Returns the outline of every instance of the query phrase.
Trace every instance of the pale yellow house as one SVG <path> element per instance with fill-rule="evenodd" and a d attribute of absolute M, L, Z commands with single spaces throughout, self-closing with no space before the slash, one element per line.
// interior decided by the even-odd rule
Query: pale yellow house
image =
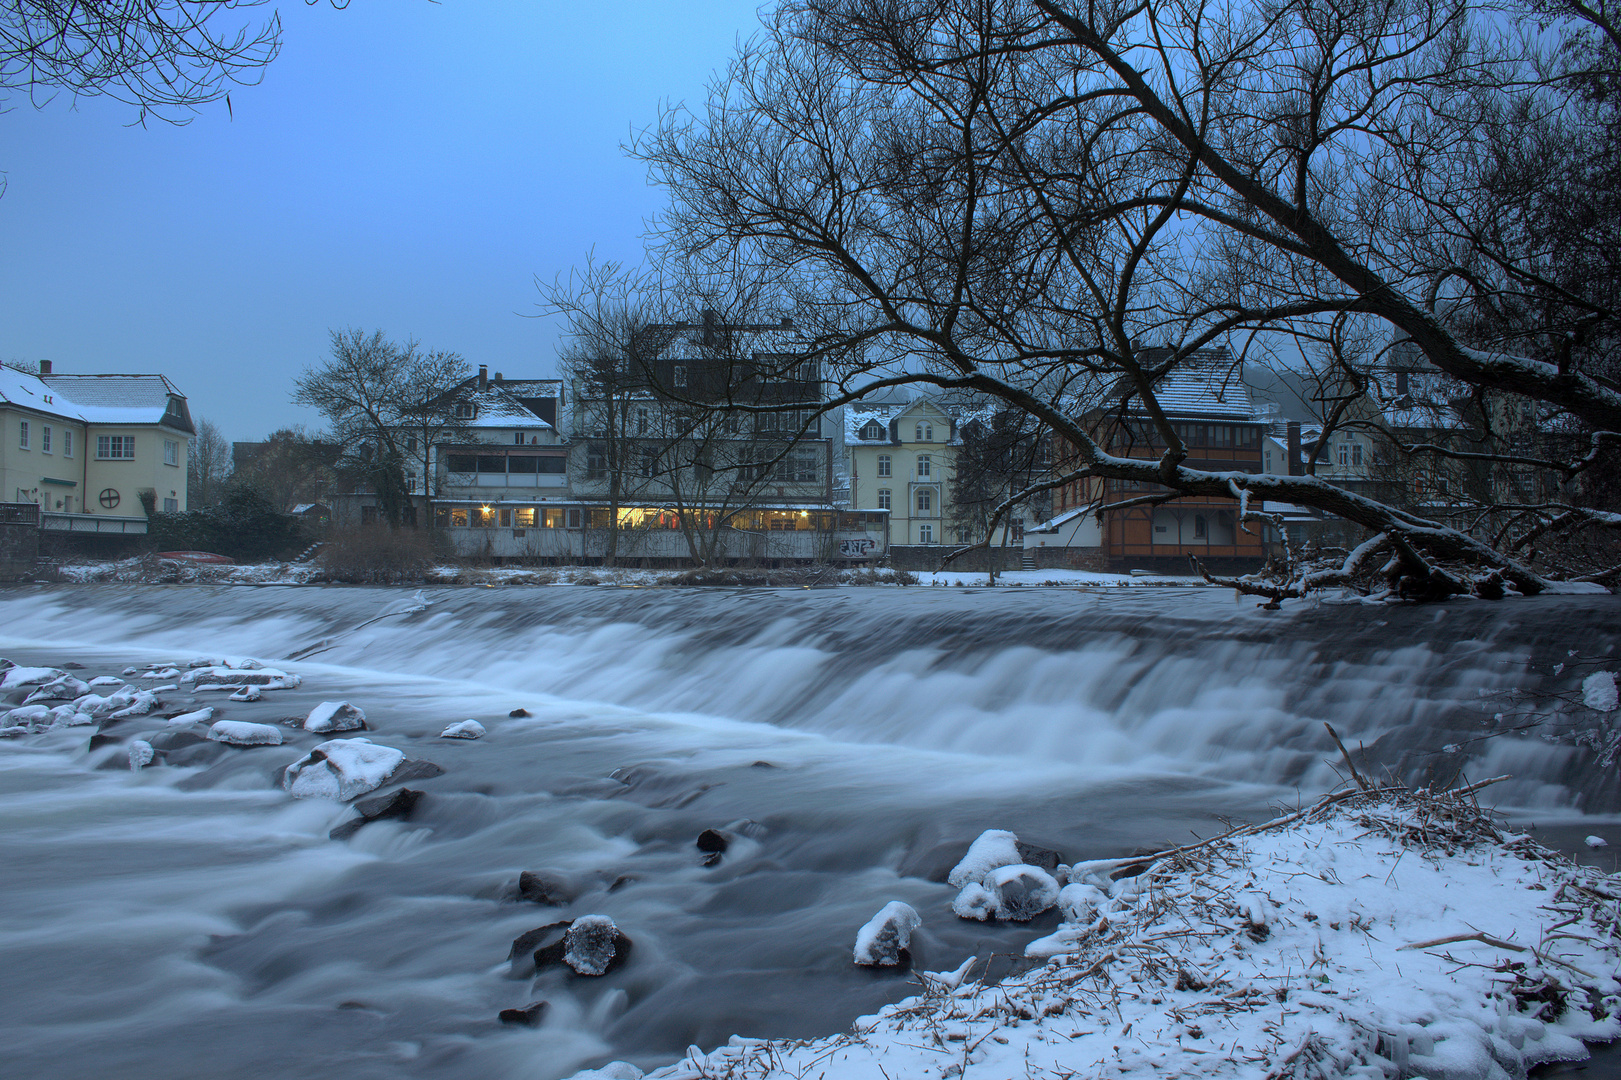
<path fill-rule="evenodd" d="M 878 404 L 847 407 L 845 414 L 845 449 L 849 488 L 849 505 L 852 510 L 882 509 L 890 511 L 890 545 L 932 545 L 958 542 L 958 537 L 947 532 L 951 521 L 946 509 L 956 452 L 952 416 L 928 399 L 919 399 L 909 404 Z"/>
<path fill-rule="evenodd" d="M 53 373 L 47 361 L 39 373 L 0 368 L 0 501 L 34 503 L 46 515 L 45 526 L 80 531 L 144 531 L 143 491 L 148 493 L 159 511 L 185 511 L 188 440 L 195 431 L 184 396 L 162 375 L 82 375 Z"/>

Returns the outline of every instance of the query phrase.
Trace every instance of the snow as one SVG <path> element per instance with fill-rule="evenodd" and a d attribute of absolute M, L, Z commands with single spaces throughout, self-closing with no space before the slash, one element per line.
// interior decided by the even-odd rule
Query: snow
<path fill-rule="evenodd" d="M 48 706 L 37 705 L 25 705 L 12 709 L 5 715 L 4 722 L 8 725 L 32 725 L 42 723 L 50 717 L 52 711 Z"/>
<path fill-rule="evenodd" d="M 174 716 L 168 719 L 167 723 L 172 726 L 187 725 L 197 723 L 207 723 L 211 721 L 215 712 L 215 708 L 211 706 Z"/>
<path fill-rule="evenodd" d="M 306 756 L 286 768 L 282 785 L 296 798 L 330 798 L 349 801 L 382 785 L 405 759 L 404 753 L 394 748 L 372 743 L 363 737 L 322 742 Z"/>
<path fill-rule="evenodd" d="M 1600 848 L 1608 846 L 1608 842 L 1603 838 L 1596 835 L 1589 835 L 1585 837 L 1584 842 L 1588 848 Z"/>
<path fill-rule="evenodd" d="M 475 720 L 469 719 L 446 726 L 440 734 L 439 738 L 470 739 L 478 739 L 486 734 L 486 728 Z"/>
<path fill-rule="evenodd" d="M 101 676 L 91 679 L 87 684 L 90 688 L 107 687 L 119 687 L 124 685 L 124 680 L 115 676 Z"/>
<path fill-rule="evenodd" d="M 41 685 L 25 699 L 25 704 L 47 700 L 73 700 L 90 692 L 89 684 L 69 674 L 65 674 Z"/>
<path fill-rule="evenodd" d="M 1569 581 L 1549 581 L 1543 590 L 1544 594 L 1551 595 L 1571 595 L 1608 594 L 1610 590 L 1595 582 Z"/>
<path fill-rule="evenodd" d="M 242 687 L 230 695 L 228 701 L 258 701 L 262 696 L 262 689 L 257 686 L 252 685 Z"/>
<path fill-rule="evenodd" d="M 27 667 L 15 666 L 6 670 L 0 677 L 0 689 L 14 689 L 26 686 L 35 686 L 47 683 L 66 674 L 61 669 L 46 667 Z"/>
<path fill-rule="evenodd" d="M 127 751 L 129 767 L 132 771 L 138 771 L 153 761 L 155 757 L 155 751 L 151 744 L 143 740 L 133 740 L 128 745 Z"/>
<path fill-rule="evenodd" d="M 298 688 L 302 681 L 300 677 L 273 668 L 237 668 L 217 664 L 190 669 L 181 676 L 181 682 L 193 684 L 196 689 L 237 689 L 244 686 L 257 686 L 263 690 Z"/>
<path fill-rule="evenodd" d="M 576 918 L 564 936 L 565 949 L 563 959 L 577 974 L 598 976 L 605 974 L 616 955 L 620 932 L 612 919 L 606 916 L 593 914 Z"/>
<path fill-rule="evenodd" d="M 158 706 L 159 700 L 153 691 L 141 691 L 133 693 L 128 704 L 109 713 L 109 719 L 121 719 L 138 716 L 146 715 Z M 120 695 L 114 695 L 115 699 Z"/>
<path fill-rule="evenodd" d="M 923 924 L 921 918 L 913 907 L 901 901 L 891 901 L 858 930 L 853 951 L 854 964 L 866 966 L 894 966 L 900 963 L 899 953 L 909 947 L 911 932 Z"/>
<path fill-rule="evenodd" d="M 641 1069 L 630 1063 L 622 1061 L 613 1061 L 597 1069 L 575 1073 L 571 1080 L 642 1080 L 645 1075 Z"/>
<path fill-rule="evenodd" d="M 819 1075 L 847 1080 L 917 1080 L 957 1076 L 1356 1077 L 1428 1076 L 1462 1080 L 1498 1080 L 1542 1061 L 1584 1059 L 1582 1041 L 1621 1038 L 1621 949 L 1608 932 L 1621 912 L 1621 880 L 1570 862 L 1470 811 L 1467 800 L 1384 792 L 1328 798 L 1309 809 L 1153 858 L 1147 871 L 1102 889 L 1072 885 L 1062 925 L 1025 947 L 1039 966 L 988 986 L 957 973 L 922 975 L 923 992 L 858 1020 L 851 1032 L 808 1041 L 734 1039 L 711 1052 L 691 1048 L 684 1059 L 649 1074 L 649 1080 L 774 1080 Z"/>
<path fill-rule="evenodd" d="M 1612 672 L 1596 672 L 1586 677 L 1582 684 L 1583 703 L 1586 707 L 1602 712 L 1614 712 L 1618 706 L 1618 694 L 1616 678 Z"/>
<path fill-rule="evenodd" d="M 277 726 L 240 721 L 220 720 L 212 725 L 207 736 L 209 740 L 240 746 L 281 745 L 283 741 L 282 731 Z"/>
<path fill-rule="evenodd" d="M 997 904 L 997 895 L 978 882 L 971 881 L 964 885 L 952 903 L 952 910 L 959 918 L 981 921 L 986 921 L 994 915 Z"/>
<path fill-rule="evenodd" d="M 366 717 L 362 709 L 345 701 L 324 701 L 314 708 L 303 723 L 303 730 L 319 733 L 358 730 L 364 729 Z"/>
<path fill-rule="evenodd" d="M 950 872 L 947 879 L 948 883 L 955 886 L 962 886 L 972 882 L 983 882 L 986 874 L 999 867 L 1020 864 L 1023 860 L 1017 849 L 1017 838 L 1014 833 L 1004 830 L 986 830 L 971 844 L 966 854 Z"/>

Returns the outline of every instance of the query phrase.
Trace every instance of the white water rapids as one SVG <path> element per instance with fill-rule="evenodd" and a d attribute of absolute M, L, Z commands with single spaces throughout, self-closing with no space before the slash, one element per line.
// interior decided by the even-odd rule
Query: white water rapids
<path fill-rule="evenodd" d="M 890 899 L 910 902 L 925 918 L 911 950 L 919 967 L 952 968 L 969 954 L 1015 953 L 1047 923 L 998 928 L 952 918 L 945 872 L 982 828 L 1007 828 L 1072 860 L 1108 857 L 1217 831 L 1218 816 L 1249 817 L 1339 782 L 1322 721 L 1412 782 L 1515 772 L 1503 800 L 1542 812 L 1615 811 L 1621 796 L 1591 751 L 1499 731 L 1505 690 L 1530 690 L 1554 703 L 1571 688 L 1553 664 L 1616 655 L 1621 600 L 1574 596 L 1414 608 L 1308 607 L 1268 614 L 1212 589 L 950 589 L 708 590 L 586 588 L 398 589 L 83 586 L 14 589 L 1 594 L 0 654 L 22 664 L 84 664 L 83 678 L 150 661 L 250 655 L 301 674 L 303 688 L 220 706 L 218 717 L 270 723 L 343 698 L 365 709 L 371 738 L 443 765 L 410 820 L 371 823 L 346 842 L 326 837 L 348 810 L 283 794 L 280 771 L 321 737 L 288 731 L 288 746 L 203 751 L 132 774 L 124 742 L 162 728 L 162 720 L 122 722 L 92 751 L 89 728 L 60 729 L 0 743 L 0 1073 L 34 1077 L 557 1077 L 616 1056 L 652 1066 L 732 1034 L 808 1036 L 833 1032 L 909 990 L 905 974 L 872 975 L 849 963 L 855 930 Z M 603 978 L 508 978 L 507 949 L 524 930 L 590 913 L 611 915 L 635 943 L 630 963 Z M 510 885 L 525 868 L 569 877 L 581 895 L 562 910 L 512 901 Z M 714 868 L 700 865 L 697 833 L 757 821 Z M 539 1028 L 500 1026 L 496 1012 L 539 999 L 550 1003 Z M 490 729 L 477 743 L 435 739 L 445 724 L 473 717 Z"/>

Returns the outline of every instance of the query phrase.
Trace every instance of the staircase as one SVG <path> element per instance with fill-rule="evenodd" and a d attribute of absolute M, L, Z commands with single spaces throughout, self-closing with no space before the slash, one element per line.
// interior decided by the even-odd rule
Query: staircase
<path fill-rule="evenodd" d="M 1034 553 L 1034 549 L 1026 547 L 1022 549 L 1022 569 L 1027 570 L 1033 570 L 1037 569 Z"/>
<path fill-rule="evenodd" d="M 292 562 L 301 563 L 310 561 L 321 547 L 325 546 L 325 541 L 316 541 L 303 550 Z"/>

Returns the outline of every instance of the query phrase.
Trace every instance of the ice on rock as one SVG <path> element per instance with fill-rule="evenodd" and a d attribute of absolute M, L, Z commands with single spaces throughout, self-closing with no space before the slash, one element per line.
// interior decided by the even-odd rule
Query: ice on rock
<path fill-rule="evenodd" d="M 134 740 L 128 746 L 128 756 L 129 768 L 133 771 L 138 771 L 152 762 L 155 757 L 155 751 L 151 744 L 143 740 Z"/>
<path fill-rule="evenodd" d="M 602 915 L 587 915 L 575 920 L 564 935 L 564 962 L 580 975 L 604 975 L 616 957 L 623 936 L 612 919 Z"/>
<path fill-rule="evenodd" d="M 1608 846 L 1608 842 L 1602 837 L 1595 835 L 1590 835 L 1584 838 L 1584 843 L 1591 848 L 1599 848 Z"/>
<path fill-rule="evenodd" d="M 102 687 L 118 687 L 124 685 L 124 680 L 115 676 L 106 675 L 90 679 L 87 685 L 92 689 Z"/>
<path fill-rule="evenodd" d="M 65 674 L 57 678 L 43 684 L 25 699 L 25 704 L 50 700 L 74 700 L 90 692 L 89 684 L 71 675 Z"/>
<path fill-rule="evenodd" d="M 1601 712 L 1615 712 L 1618 707 L 1618 689 L 1615 675 L 1610 672 L 1597 672 L 1586 677 L 1582 684 L 1583 703 L 1586 707 Z"/>
<path fill-rule="evenodd" d="M 120 719 L 145 715 L 151 712 L 160 703 L 152 691 L 139 691 L 132 696 L 132 700 L 125 706 L 110 713 L 109 719 Z"/>
<path fill-rule="evenodd" d="M 373 743 L 363 737 L 328 741 L 318 745 L 305 757 L 286 768 L 282 785 L 296 798 L 331 798 L 346 802 L 381 786 L 405 759 L 404 753 L 396 749 Z"/>
<path fill-rule="evenodd" d="M 996 906 L 996 895 L 979 882 L 970 882 L 963 886 L 952 904 L 952 910 L 959 918 L 984 921 L 992 917 Z"/>
<path fill-rule="evenodd" d="M 207 736 L 209 740 L 238 746 L 281 745 L 283 741 L 282 731 L 277 726 L 240 721 L 220 720 L 212 725 Z"/>
<path fill-rule="evenodd" d="M 1077 882 L 1064 886 L 1059 893 L 1057 903 L 1064 921 L 1082 924 L 1090 923 L 1107 902 L 1107 896 L 1103 891 L 1091 885 Z"/>
<path fill-rule="evenodd" d="M 135 666 L 130 666 L 123 669 L 122 674 L 125 676 L 129 676 L 136 675 L 141 669 Z"/>
<path fill-rule="evenodd" d="M 73 706 L 69 706 L 53 710 L 54 722 L 53 726 L 60 726 L 65 727 L 93 725 L 99 722 L 97 718 L 87 713 L 78 711 Z"/>
<path fill-rule="evenodd" d="M 908 948 L 912 931 L 921 925 L 921 918 L 912 906 L 900 901 L 891 901 L 858 930 L 853 952 L 854 963 L 864 966 L 895 966 L 901 962 L 900 952 Z"/>
<path fill-rule="evenodd" d="M 235 701 L 256 701 L 260 699 L 262 695 L 262 691 L 260 687 L 251 685 L 242 687 L 230 695 L 228 700 Z"/>
<path fill-rule="evenodd" d="M 180 676 L 180 670 L 174 666 L 149 668 L 141 672 L 137 677 L 144 679 L 172 679 Z"/>
<path fill-rule="evenodd" d="M 211 706 L 185 713 L 169 718 L 167 723 L 172 726 L 211 722 L 215 711 L 214 707 Z"/>
<path fill-rule="evenodd" d="M 486 729 L 475 720 L 469 719 L 447 726 L 440 734 L 439 738 L 468 739 L 478 739 L 486 734 Z"/>
<path fill-rule="evenodd" d="M 44 684 L 67 674 L 60 669 L 47 667 L 29 667 L 13 666 L 0 675 L 0 689 L 13 689 Z"/>
<path fill-rule="evenodd" d="M 4 723 L 8 726 L 25 726 L 31 729 L 37 726 L 42 726 L 50 721 L 52 710 L 45 705 L 24 705 L 11 710 L 5 716 Z"/>
<path fill-rule="evenodd" d="M 181 682 L 190 684 L 199 689 L 233 689 L 245 686 L 257 686 L 264 690 L 297 688 L 301 683 L 301 678 L 276 669 L 268 668 L 242 669 L 219 665 L 191 668 L 181 676 Z"/>
<path fill-rule="evenodd" d="M 1027 921 L 1053 907 L 1057 900 L 1060 890 L 1057 882 L 1050 874 L 1038 867 L 1024 864 L 997 868 L 988 874 L 984 883 L 995 898 L 995 915 L 998 919 L 1010 921 Z"/>
<path fill-rule="evenodd" d="M 947 879 L 949 884 L 960 887 L 972 882 L 983 882 L 988 872 L 1004 866 L 1021 864 L 1023 860 L 1018 851 L 1016 834 L 1005 830 L 986 830 L 972 843 L 964 857 L 950 872 Z"/>
<path fill-rule="evenodd" d="M 303 725 L 304 730 L 317 733 L 361 730 L 365 729 L 365 714 L 361 709 L 345 701 L 321 702 L 310 712 Z"/>

